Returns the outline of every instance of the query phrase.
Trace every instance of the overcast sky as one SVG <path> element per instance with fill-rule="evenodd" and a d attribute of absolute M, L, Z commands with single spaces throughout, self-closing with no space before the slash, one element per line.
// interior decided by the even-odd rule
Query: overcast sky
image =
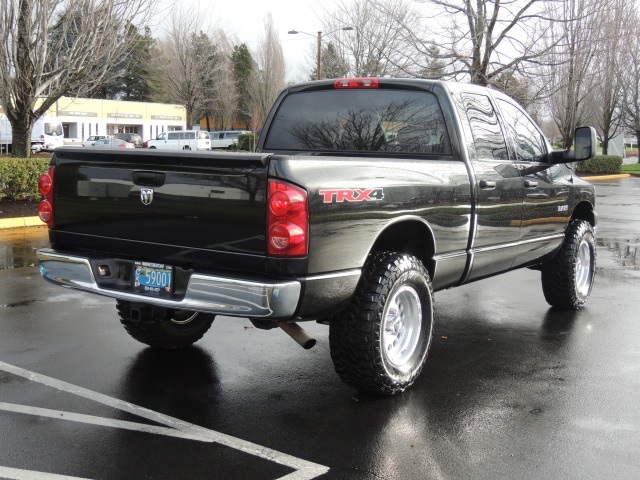
<path fill-rule="evenodd" d="M 273 16 L 274 26 L 279 34 L 287 66 L 287 80 L 308 80 L 308 53 L 310 49 L 315 52 L 317 31 L 323 29 L 321 20 L 324 16 L 325 9 L 331 10 L 335 0 L 325 0 L 321 2 L 309 0 L 252 0 L 230 1 L 208 0 L 179 0 L 180 8 L 192 8 L 199 12 L 208 27 L 219 25 L 230 35 L 235 35 L 239 43 L 246 43 L 253 53 L 256 49 L 260 38 L 263 34 L 265 15 L 270 12 Z M 157 37 L 162 30 L 170 21 L 172 6 L 175 0 L 160 0 L 160 7 L 156 22 L 160 26 L 152 32 Z M 293 35 L 286 34 L 292 29 L 309 33 L 313 36 L 303 34 Z"/>

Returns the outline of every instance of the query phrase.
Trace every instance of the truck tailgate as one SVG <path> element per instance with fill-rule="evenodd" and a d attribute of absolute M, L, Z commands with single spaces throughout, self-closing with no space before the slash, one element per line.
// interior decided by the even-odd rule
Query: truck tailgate
<path fill-rule="evenodd" d="M 268 155 L 252 154 L 220 154 L 205 152 L 160 152 L 153 150 L 126 152 L 101 151 L 68 148 L 56 150 L 53 159 L 56 166 L 54 208 L 55 228 L 51 240 L 62 247 L 66 243 L 105 254 L 126 252 L 132 256 L 152 259 L 162 255 L 165 261 L 211 264 L 212 254 L 217 254 L 220 265 L 229 267 L 235 262 L 230 259 L 241 255 L 265 259 L 265 207 Z"/>

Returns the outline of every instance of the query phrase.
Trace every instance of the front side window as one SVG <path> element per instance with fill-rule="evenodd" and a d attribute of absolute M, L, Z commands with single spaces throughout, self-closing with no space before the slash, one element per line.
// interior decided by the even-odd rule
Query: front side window
<path fill-rule="evenodd" d="M 513 138 L 515 144 L 517 160 L 522 161 L 540 162 L 546 160 L 546 156 L 547 152 L 546 143 L 543 136 L 534 124 L 522 110 L 509 102 L 499 99 L 498 101 L 508 130 Z"/>
<path fill-rule="evenodd" d="M 462 98 L 476 148 L 476 154 L 478 159 L 493 160 L 504 160 L 508 159 L 508 154 L 506 144 L 502 130 L 499 123 L 497 115 L 487 95 L 468 93 L 463 93 Z"/>
<path fill-rule="evenodd" d="M 265 148 L 270 150 L 317 151 L 356 151 L 425 154 L 451 154 L 451 148 L 441 109 L 435 95 L 429 92 L 375 89 L 371 90 L 328 90 L 294 93 L 286 97 L 277 112 L 265 142 Z"/>

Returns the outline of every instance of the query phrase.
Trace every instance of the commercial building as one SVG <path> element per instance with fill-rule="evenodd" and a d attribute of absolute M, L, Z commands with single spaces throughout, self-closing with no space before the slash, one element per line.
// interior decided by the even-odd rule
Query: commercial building
<path fill-rule="evenodd" d="M 85 139 L 91 135 L 112 135 L 118 133 L 137 133 L 145 140 L 156 138 L 159 133 L 167 131 L 184 130 L 186 126 L 186 109 L 183 105 L 111 100 L 61 97 L 47 113 L 47 116 L 58 118 L 63 125 L 65 139 Z"/>

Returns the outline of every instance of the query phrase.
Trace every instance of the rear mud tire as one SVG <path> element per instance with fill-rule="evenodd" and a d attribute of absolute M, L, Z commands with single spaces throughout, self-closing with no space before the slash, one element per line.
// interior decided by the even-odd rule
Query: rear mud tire
<path fill-rule="evenodd" d="M 163 316 L 155 315 L 148 321 L 135 321 L 131 319 L 131 302 L 117 301 L 117 308 L 120 320 L 128 334 L 138 341 L 153 347 L 168 349 L 175 349 L 187 347 L 198 341 L 209 329 L 216 315 L 211 314 L 182 310 L 161 309 Z"/>
<path fill-rule="evenodd" d="M 428 272 L 420 260 L 410 255 L 388 252 L 378 252 L 371 255 L 366 264 L 356 291 L 347 310 L 330 324 L 330 346 L 331 356 L 337 373 L 345 383 L 361 391 L 389 395 L 403 391 L 414 383 L 424 366 L 431 343 L 434 317 L 432 286 Z"/>
<path fill-rule="evenodd" d="M 562 247 L 553 260 L 543 265 L 541 272 L 542 285 L 545 298 L 550 305 L 559 309 L 576 310 L 584 306 L 591 292 L 595 273 L 596 253 L 596 248 L 593 228 L 588 222 L 580 220 L 574 220 L 568 227 Z"/>

